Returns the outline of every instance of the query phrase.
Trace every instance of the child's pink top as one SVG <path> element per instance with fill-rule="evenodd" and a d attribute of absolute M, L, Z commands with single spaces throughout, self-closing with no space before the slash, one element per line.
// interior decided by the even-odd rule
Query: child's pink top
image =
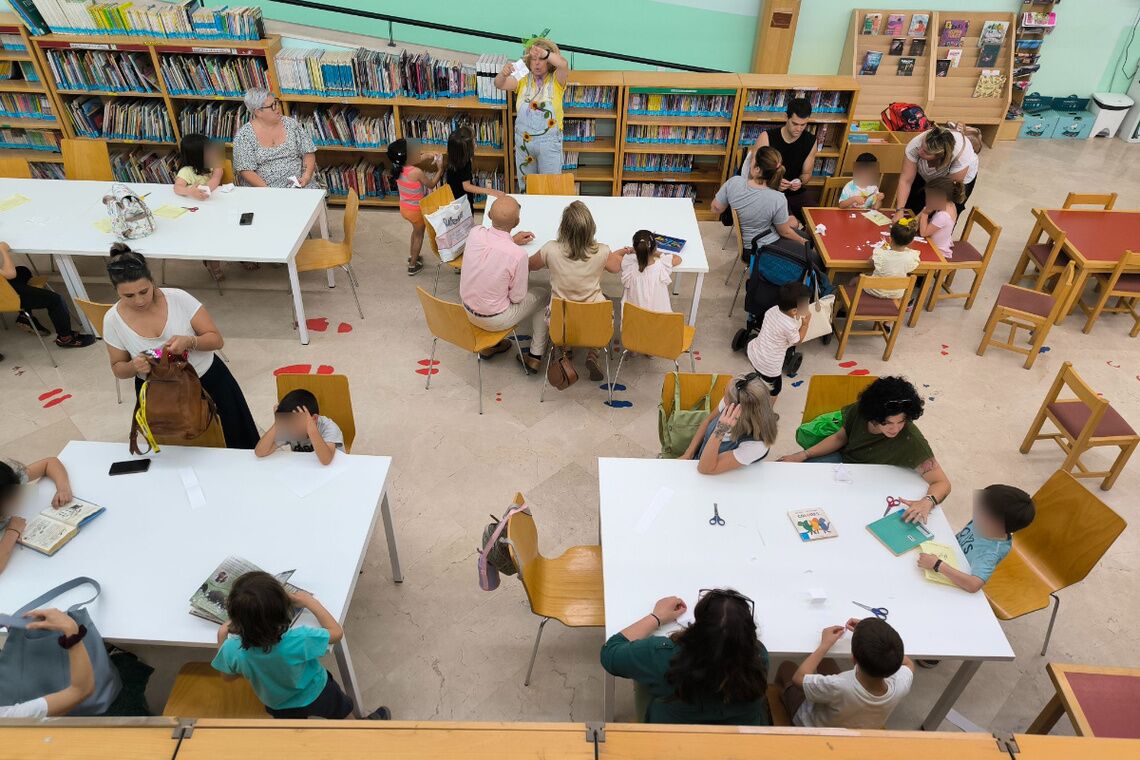
<path fill-rule="evenodd" d="M 416 167 L 409 166 L 405 166 L 402 170 L 397 182 L 399 194 L 399 203 L 400 207 L 409 209 L 418 210 L 420 206 L 420 202 L 424 195 L 424 188 L 422 183 L 418 181 L 414 181 L 408 178 L 409 173 Z"/>
<path fill-rule="evenodd" d="M 933 234 L 928 236 L 928 240 L 947 258 L 951 258 L 953 243 L 952 239 L 955 220 L 953 216 L 946 211 L 937 211 L 931 216 L 929 221 L 930 225 L 936 228 Z"/>

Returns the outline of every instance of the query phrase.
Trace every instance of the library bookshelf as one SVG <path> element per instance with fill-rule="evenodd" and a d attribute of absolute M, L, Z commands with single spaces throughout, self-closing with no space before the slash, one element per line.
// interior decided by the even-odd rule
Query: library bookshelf
<path fill-rule="evenodd" d="M 956 120 L 979 127 L 990 144 L 996 138 L 997 128 L 1005 119 L 1012 97 L 1012 74 L 1016 16 L 1011 13 L 997 13 L 979 12 L 964 13 L 952 12 L 934 12 L 934 21 L 942 23 L 948 20 L 962 20 L 970 23 L 962 44 L 962 58 L 958 67 L 951 67 L 947 77 L 931 77 L 931 95 L 926 115 L 938 121 Z M 981 28 L 986 21 L 1001 21 L 1009 24 L 994 66 L 979 67 L 980 41 Z M 983 68 L 999 70 L 1005 78 L 1001 96 L 989 98 L 976 98 L 972 95 Z M 937 58 L 945 58 L 949 48 L 938 46 Z M 938 26 L 932 26 L 932 46 L 937 40 Z"/>
<path fill-rule="evenodd" d="M 576 185 L 582 195 L 615 195 L 619 193 L 621 142 L 623 135 L 621 128 L 624 105 L 624 77 L 621 71 L 584 71 L 571 70 L 563 103 L 564 123 L 563 134 L 564 171 L 574 174 Z M 512 187 L 517 187 L 514 172 L 516 156 L 512 156 L 511 167 Z M 511 120 L 513 133 L 514 108 L 512 96 Z"/>
<path fill-rule="evenodd" d="M 0 98 L 33 98 L 39 100 L 38 108 L 46 118 L 34 118 L 0 114 L 0 156 L 27 160 L 34 173 L 44 164 L 62 164 L 62 159 L 58 146 L 60 137 L 65 133 L 60 106 L 31 43 L 31 38 L 18 16 L 13 13 L 0 13 L 0 34 L 10 38 L 13 46 L 22 44 L 22 49 L 0 49 L 0 62 L 9 63 L 10 77 L 0 81 Z M 35 79 L 27 78 L 30 72 Z"/>

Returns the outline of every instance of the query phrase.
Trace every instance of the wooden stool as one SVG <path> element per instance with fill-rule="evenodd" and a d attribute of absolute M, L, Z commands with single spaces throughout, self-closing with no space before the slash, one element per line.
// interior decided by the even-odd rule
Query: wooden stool
<path fill-rule="evenodd" d="M 271 719 L 247 680 L 243 678 L 227 682 L 208 662 L 192 662 L 184 665 L 180 670 L 162 714 L 167 717 L 252 719 Z"/>

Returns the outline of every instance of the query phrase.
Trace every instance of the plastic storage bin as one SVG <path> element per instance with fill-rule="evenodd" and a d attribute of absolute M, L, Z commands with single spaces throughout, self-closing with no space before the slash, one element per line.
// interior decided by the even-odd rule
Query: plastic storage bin
<path fill-rule="evenodd" d="M 1113 93 L 1094 93 L 1089 109 L 1095 118 L 1089 135 L 1090 139 L 1100 137 L 1114 137 L 1117 133 L 1129 110 L 1136 102 L 1128 95 Z"/>
<path fill-rule="evenodd" d="M 1053 111 L 1057 118 L 1057 123 L 1052 136 L 1056 139 L 1087 139 L 1091 133 L 1094 118 L 1092 114 L 1087 111 Z"/>
<path fill-rule="evenodd" d="M 1025 113 L 1022 127 L 1018 138 L 1051 139 L 1058 122 L 1058 113 L 1051 111 L 1045 111 L 1044 113 L 1036 114 Z"/>

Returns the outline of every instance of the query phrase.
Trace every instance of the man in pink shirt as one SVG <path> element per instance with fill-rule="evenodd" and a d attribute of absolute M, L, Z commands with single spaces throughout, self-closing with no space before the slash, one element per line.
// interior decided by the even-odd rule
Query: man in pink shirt
<path fill-rule="evenodd" d="M 460 285 L 460 297 L 470 322 L 480 328 L 490 331 L 506 330 L 514 327 L 527 317 L 531 316 L 531 341 L 528 354 L 521 360 L 529 372 L 539 372 L 548 334 L 545 310 L 549 300 L 549 292 L 542 288 L 528 288 L 528 253 L 521 247 L 535 239 L 531 232 L 510 233 L 519 224 L 520 210 L 518 202 L 509 196 L 496 198 L 488 213 L 492 227 L 477 227 L 471 231 L 464 249 Z M 511 349 L 510 341 L 505 340 L 481 354 L 485 359 Z"/>

